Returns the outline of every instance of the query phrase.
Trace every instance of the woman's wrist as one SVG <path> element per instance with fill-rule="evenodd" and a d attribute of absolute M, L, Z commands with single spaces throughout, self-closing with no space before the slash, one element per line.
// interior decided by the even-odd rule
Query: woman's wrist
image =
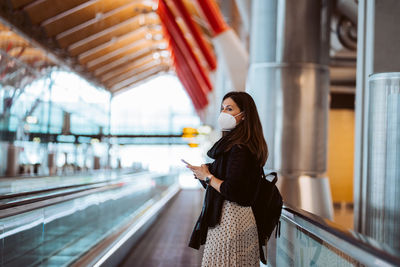
<path fill-rule="evenodd" d="M 210 184 L 212 179 L 212 175 L 210 174 L 208 175 L 206 175 L 204 179 L 204 181 L 207 183 L 205 184 Z"/>
<path fill-rule="evenodd" d="M 211 176 L 210 179 L 209 185 L 219 192 L 220 192 L 220 187 L 223 181 L 219 179 L 213 175 L 209 175 Z"/>

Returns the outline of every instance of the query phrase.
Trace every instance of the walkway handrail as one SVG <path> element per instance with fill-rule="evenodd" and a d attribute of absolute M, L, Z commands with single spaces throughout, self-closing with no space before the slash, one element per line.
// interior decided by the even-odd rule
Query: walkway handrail
<path fill-rule="evenodd" d="M 105 181 L 82 185 L 61 187 L 50 190 L 42 190 L 25 193 L 15 194 L 18 196 L 28 196 L 17 201 L 0 205 L 1 214 L 0 215 L 0 219 L 24 213 L 36 209 L 56 204 L 62 202 L 69 201 L 69 200 L 98 192 L 117 188 L 127 184 L 125 183 L 134 182 L 138 179 L 143 178 L 144 173 L 138 173 L 134 174 L 125 174 L 120 176 L 119 179 L 114 179 L 109 181 Z M 147 172 L 145 176 L 150 175 L 151 177 L 155 176 Z"/>
<path fill-rule="evenodd" d="M 327 219 L 322 218 L 316 215 L 289 205 L 285 204 L 282 211 L 282 217 L 283 217 L 307 232 L 308 232 L 346 254 L 356 260 L 366 265 L 383 266 L 400 266 L 400 252 L 396 251 L 388 246 L 384 244 L 379 243 L 371 238 L 363 235 L 352 230 L 346 229 Z"/>

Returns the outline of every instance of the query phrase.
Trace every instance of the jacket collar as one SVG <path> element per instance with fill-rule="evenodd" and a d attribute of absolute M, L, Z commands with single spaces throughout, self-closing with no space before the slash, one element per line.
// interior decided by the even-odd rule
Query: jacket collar
<path fill-rule="evenodd" d="M 227 134 L 219 139 L 211 148 L 207 153 L 208 156 L 213 159 L 216 159 L 217 157 L 225 152 L 230 140 L 230 136 L 232 135 L 233 130 Z"/>

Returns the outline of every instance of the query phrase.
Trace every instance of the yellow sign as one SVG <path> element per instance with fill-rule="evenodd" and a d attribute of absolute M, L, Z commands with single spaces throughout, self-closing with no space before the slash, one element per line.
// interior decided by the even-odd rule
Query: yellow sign
<path fill-rule="evenodd" d="M 182 136 L 184 138 L 192 138 L 198 135 L 198 133 L 197 129 L 190 127 L 185 127 L 184 129 L 183 127 Z"/>
<path fill-rule="evenodd" d="M 195 137 L 199 134 L 197 130 L 197 129 L 190 127 L 184 127 L 182 131 L 182 137 L 186 139 L 188 143 L 189 147 L 197 147 L 200 145 L 196 142 L 196 138 Z"/>

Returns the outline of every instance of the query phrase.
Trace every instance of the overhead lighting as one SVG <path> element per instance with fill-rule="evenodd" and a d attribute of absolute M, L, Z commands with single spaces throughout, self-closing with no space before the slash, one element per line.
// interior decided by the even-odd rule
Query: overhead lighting
<path fill-rule="evenodd" d="M 158 46 L 159 49 L 166 49 L 168 47 L 167 43 L 163 42 L 164 43 L 160 43 Z"/>
<path fill-rule="evenodd" d="M 162 40 L 163 39 L 163 35 L 160 33 L 158 33 L 154 35 L 153 40 L 157 40 L 155 41 Z"/>
<path fill-rule="evenodd" d="M 170 52 L 166 50 L 164 50 L 160 52 L 161 56 L 161 57 L 166 58 L 170 57 Z"/>
<path fill-rule="evenodd" d="M 156 52 L 157 53 L 153 53 L 153 59 L 159 59 L 160 57 L 160 53 Z"/>
<path fill-rule="evenodd" d="M 27 116 L 26 118 L 26 122 L 30 124 L 37 124 L 38 120 L 37 117 L 33 116 Z"/>
<path fill-rule="evenodd" d="M 142 26 L 144 25 L 146 21 L 145 22 L 145 17 L 142 13 L 139 18 L 139 25 Z"/>

